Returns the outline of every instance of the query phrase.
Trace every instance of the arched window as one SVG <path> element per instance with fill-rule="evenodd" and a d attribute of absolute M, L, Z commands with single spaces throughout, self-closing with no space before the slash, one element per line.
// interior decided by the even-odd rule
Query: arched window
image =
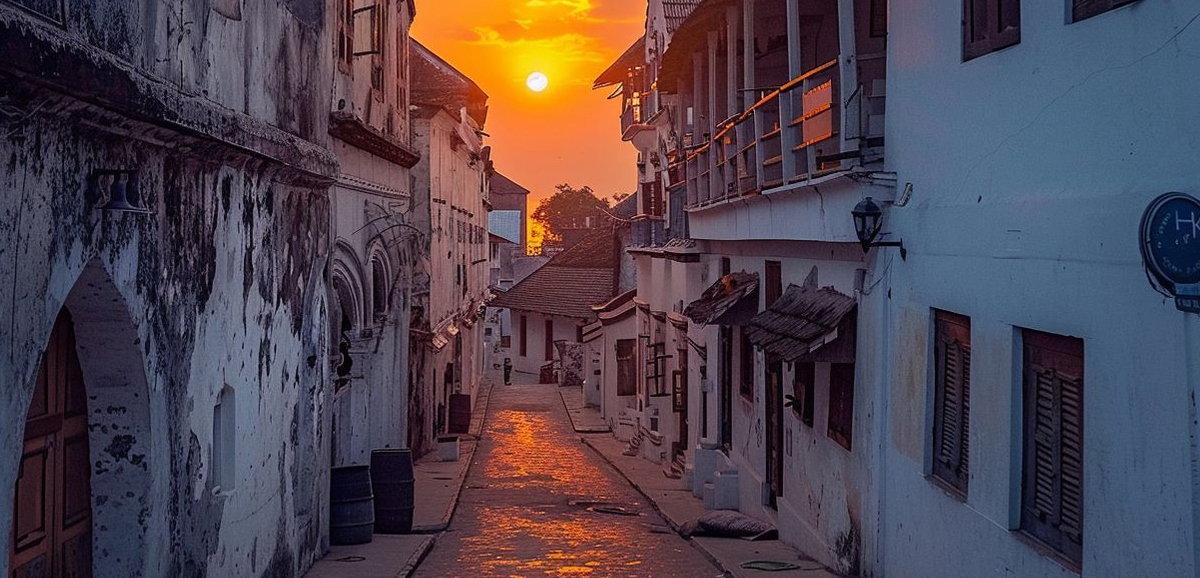
<path fill-rule="evenodd" d="M 372 280 L 373 315 L 376 322 L 380 322 L 384 320 L 390 307 L 389 299 L 388 282 L 386 269 L 378 258 L 371 260 Z"/>

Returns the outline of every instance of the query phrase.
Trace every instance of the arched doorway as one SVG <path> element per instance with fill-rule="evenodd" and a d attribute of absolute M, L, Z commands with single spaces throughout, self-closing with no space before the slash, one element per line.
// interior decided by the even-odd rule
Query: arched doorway
<path fill-rule="evenodd" d="M 142 342 L 125 299 L 99 260 L 86 264 L 54 320 L 43 351 L 27 353 L 39 357 L 38 370 L 25 384 L 29 397 L 18 475 L 14 487 L 8 563 L 11 576 L 23 578 L 51 577 L 122 577 L 147 574 L 149 539 L 163 535 L 166 518 L 157 514 L 164 497 L 155 493 L 155 464 L 165 463 L 156 456 L 151 433 L 151 400 L 145 372 Z"/>
<path fill-rule="evenodd" d="M 92 576 L 92 520 L 87 400 L 83 376 L 76 350 L 74 325 L 70 312 L 65 308 L 59 313 L 43 356 L 25 426 L 24 442 L 15 491 L 13 527 L 9 566 L 13 576 L 27 577 L 50 576 L 88 578 Z"/>

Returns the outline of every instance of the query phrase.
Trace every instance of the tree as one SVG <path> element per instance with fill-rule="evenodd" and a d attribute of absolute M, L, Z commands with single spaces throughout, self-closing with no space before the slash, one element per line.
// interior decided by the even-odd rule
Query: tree
<path fill-rule="evenodd" d="M 576 189 L 567 184 L 556 185 L 557 191 L 551 196 L 540 201 L 538 206 L 532 215 L 532 219 L 543 226 L 548 240 L 561 240 L 561 234 L 564 229 L 584 227 L 588 217 L 606 218 L 609 205 L 607 200 L 596 197 L 593 190 L 587 186 Z"/>

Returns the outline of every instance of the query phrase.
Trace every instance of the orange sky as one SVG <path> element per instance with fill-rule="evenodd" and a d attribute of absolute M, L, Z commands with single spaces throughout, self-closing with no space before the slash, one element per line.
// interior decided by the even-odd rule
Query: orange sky
<path fill-rule="evenodd" d="M 489 96 L 489 115 L 486 127 L 497 170 L 531 190 L 529 208 L 532 213 L 538 199 L 548 196 L 559 182 L 592 187 L 600 197 L 633 190 L 636 183 L 635 148 L 619 139 L 619 99 L 605 100 L 612 88 L 592 91 L 592 81 L 642 33 L 646 0 L 417 0 L 417 13 L 411 34 L 480 85 Z M 536 70 L 549 76 L 549 87 L 540 94 L 526 88 L 525 79 Z"/>

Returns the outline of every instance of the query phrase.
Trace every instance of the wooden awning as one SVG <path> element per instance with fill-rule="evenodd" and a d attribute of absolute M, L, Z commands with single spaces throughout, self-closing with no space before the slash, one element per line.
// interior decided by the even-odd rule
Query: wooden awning
<path fill-rule="evenodd" d="M 742 325 L 750 321 L 757 312 L 758 274 L 741 271 L 724 276 L 704 291 L 700 298 L 688 305 L 683 314 L 699 325 Z"/>
<path fill-rule="evenodd" d="M 789 285 L 785 293 L 763 312 L 752 319 L 747 330 L 747 337 L 753 345 L 788 362 L 799 361 L 817 361 L 852 362 L 854 357 L 856 300 L 827 286 L 821 289 Z M 838 344 L 823 352 L 831 355 L 816 359 L 812 357 L 818 350 L 831 344 Z"/>

